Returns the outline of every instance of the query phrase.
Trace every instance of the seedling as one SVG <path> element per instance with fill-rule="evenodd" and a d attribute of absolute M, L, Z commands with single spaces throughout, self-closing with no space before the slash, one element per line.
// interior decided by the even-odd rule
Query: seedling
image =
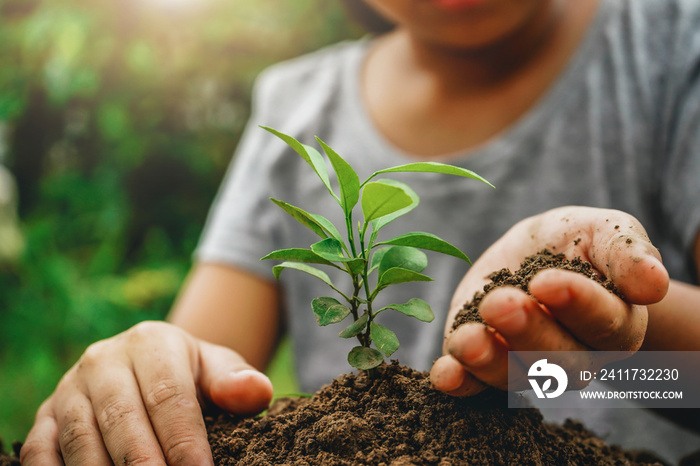
<path fill-rule="evenodd" d="M 349 365 L 362 370 L 372 370 L 384 361 L 383 353 L 387 358 L 399 348 L 399 341 L 395 333 L 374 320 L 383 311 L 393 310 L 425 322 L 433 321 L 434 314 L 428 303 L 415 297 L 404 304 L 392 304 L 375 310 L 372 306 L 379 293 L 389 286 L 402 283 L 433 280 L 422 273 L 427 265 L 427 257 L 421 249 L 434 251 L 461 259 L 471 264 L 469 258 L 456 247 L 432 234 L 423 232 L 411 232 L 383 241 L 378 241 L 378 234 L 383 227 L 414 209 L 419 203 L 419 196 L 405 183 L 389 179 L 374 179 L 380 174 L 400 172 L 427 172 L 461 176 L 478 180 L 492 186 L 489 182 L 470 170 L 435 162 L 416 162 L 377 171 L 362 183 L 353 168 L 329 146 L 320 139 L 316 138 L 329 160 L 338 180 L 339 194 L 332 189 L 325 160 L 316 149 L 272 128 L 261 127 L 284 141 L 310 165 L 344 212 L 346 237 L 342 237 L 338 228 L 323 216 L 311 213 L 277 199 L 271 200 L 298 221 L 318 235 L 322 239 L 309 247 L 277 250 L 261 258 L 285 261 L 273 267 L 274 276 L 278 279 L 284 269 L 295 269 L 309 274 L 324 282 L 344 299 L 345 304 L 332 297 L 319 297 L 312 300 L 312 309 L 320 326 L 343 322 L 350 315 L 354 321 L 338 334 L 343 338 L 357 338 L 360 344 L 352 349 L 348 355 Z M 334 267 L 348 274 L 352 283 L 351 293 L 339 289 L 325 272 L 315 265 Z M 353 222 L 353 208 L 360 202 L 363 219 L 354 227 Z"/>

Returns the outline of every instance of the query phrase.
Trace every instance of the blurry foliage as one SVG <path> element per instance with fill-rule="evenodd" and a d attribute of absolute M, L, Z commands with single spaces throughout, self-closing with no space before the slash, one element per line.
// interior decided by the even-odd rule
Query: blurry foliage
<path fill-rule="evenodd" d="M 21 226 L 25 242 L 24 254 L 12 264 L 0 264 L 0 434 L 8 443 L 25 437 L 37 408 L 89 343 L 115 334 L 142 320 L 164 318 L 186 273 L 207 212 L 248 115 L 250 89 L 254 78 L 264 66 L 345 38 L 357 37 L 362 33 L 347 20 L 337 0 L 66 0 L 0 0 L 0 161 L 8 166 L 18 182 Z"/>

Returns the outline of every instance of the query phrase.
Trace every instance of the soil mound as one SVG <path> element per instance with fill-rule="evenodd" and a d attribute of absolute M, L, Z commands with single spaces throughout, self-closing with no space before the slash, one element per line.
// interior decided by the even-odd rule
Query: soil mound
<path fill-rule="evenodd" d="M 223 465 L 412 465 L 560 465 L 593 464 L 600 465 L 663 464 L 651 455 L 628 452 L 606 444 L 584 428 L 580 423 L 569 421 L 562 427 L 545 424 L 539 411 L 533 408 L 509 409 L 505 392 L 489 391 L 475 397 L 458 399 L 432 389 L 427 374 L 394 363 L 379 367 L 380 376 L 371 381 L 365 373 L 343 375 L 309 399 L 284 399 L 274 404 L 266 417 L 242 420 L 225 415 L 207 418 L 209 437 L 216 464 Z"/>

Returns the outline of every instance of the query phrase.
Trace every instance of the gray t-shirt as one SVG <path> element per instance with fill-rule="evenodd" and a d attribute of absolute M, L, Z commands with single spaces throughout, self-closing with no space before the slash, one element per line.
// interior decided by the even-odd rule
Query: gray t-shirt
<path fill-rule="evenodd" d="M 422 199 L 416 210 L 386 227 L 379 237 L 386 239 L 408 231 L 428 231 L 450 241 L 474 259 L 519 220 L 565 204 L 619 209 L 638 217 L 659 249 L 673 278 L 692 283 L 696 281 L 690 248 L 700 227 L 700 85 L 697 71 L 700 64 L 700 2 L 688 0 L 602 0 L 598 13 L 579 48 L 559 78 L 529 112 L 495 138 L 473 150 L 444 156 L 443 161 L 475 171 L 497 186 L 495 190 L 477 181 L 435 174 L 397 174 L 390 177 L 408 183 Z M 271 67 L 260 76 L 254 91 L 254 106 L 249 125 L 214 205 L 195 256 L 198 261 L 229 263 L 272 280 L 271 264 L 258 259 L 274 249 L 308 246 L 319 239 L 272 203 L 271 196 L 343 224 L 341 211 L 308 165 L 285 144 L 256 125 L 272 126 L 310 145 L 318 135 L 352 164 L 362 180 L 374 171 L 416 160 L 390 144 L 375 128 L 362 101 L 359 85 L 360 68 L 371 40 L 344 43 Z M 355 342 L 338 339 L 339 328 L 317 326 L 309 304 L 314 297 L 334 295 L 323 283 L 303 273 L 288 270 L 282 274 L 287 328 L 292 337 L 301 387 L 310 392 L 350 368 L 345 357 Z M 437 314 L 436 323 L 426 324 L 396 313 L 384 313 L 378 320 L 396 332 L 403 346 L 394 355 L 403 363 L 425 371 L 441 352 L 444 318 L 453 291 L 469 266 L 455 258 L 429 253 L 429 265 L 425 272 L 437 281 L 388 287 L 379 304 L 400 303 L 417 296 L 429 302 Z M 677 451 L 700 448 L 697 438 L 677 436 L 681 443 Z M 622 416 L 626 421 L 643 411 L 626 409 L 611 414 L 599 413 L 599 417 Z M 348 280 L 332 268 L 327 272 L 338 286 L 349 286 Z M 623 437 L 628 432 L 612 432 L 611 440 L 635 445 Z"/>

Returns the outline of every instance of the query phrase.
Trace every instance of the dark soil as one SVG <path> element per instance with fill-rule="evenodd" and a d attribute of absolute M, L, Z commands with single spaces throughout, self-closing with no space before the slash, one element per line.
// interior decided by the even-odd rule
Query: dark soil
<path fill-rule="evenodd" d="M 432 389 L 426 373 L 418 372 L 394 362 L 379 367 L 379 376 L 371 381 L 365 373 L 343 375 L 315 394 L 313 398 L 286 398 L 275 401 L 265 417 L 244 420 L 224 414 L 205 418 L 216 465 L 250 466 L 273 465 L 307 466 L 316 465 L 456 466 L 461 465 L 623 465 L 664 464 L 651 454 L 626 452 L 614 446 L 609 446 L 586 430 L 580 423 L 569 421 L 563 426 L 545 424 L 538 410 L 532 408 L 508 409 L 505 392 L 490 391 L 471 398 L 456 399 Z M 18 466 L 19 444 L 14 444 L 15 457 L 0 454 L 0 466 Z"/>
<path fill-rule="evenodd" d="M 512 273 L 507 267 L 492 273 L 487 277 L 492 281 L 485 285 L 483 291 L 476 293 L 470 302 L 466 303 L 463 308 L 457 315 L 453 324 L 453 330 L 466 322 L 484 322 L 478 312 L 478 307 L 485 294 L 495 288 L 505 286 L 517 287 L 527 292 L 529 283 L 536 273 L 545 269 L 556 268 L 568 270 L 580 273 L 598 282 L 607 289 L 624 300 L 624 296 L 618 291 L 612 281 L 594 271 L 590 263 L 579 258 L 567 260 L 563 254 L 554 254 L 548 250 L 543 250 L 536 254 L 528 257 L 522 262 L 519 269 Z"/>
<path fill-rule="evenodd" d="M 0 466 L 20 466 L 19 458 L 19 452 L 21 445 L 18 441 L 13 444 L 13 449 L 14 455 L 12 456 L 7 455 L 6 456 L 2 439 L 0 439 Z"/>
<path fill-rule="evenodd" d="M 545 424 L 539 411 L 532 408 L 508 409 L 505 392 L 489 391 L 474 397 L 457 399 L 432 389 L 427 374 L 394 363 L 380 366 L 380 376 L 371 381 L 364 373 L 341 376 L 309 399 L 288 399 L 273 405 L 270 414 L 263 418 L 242 420 L 225 415 L 207 419 L 210 441 L 217 465 L 440 465 L 594 465 L 663 464 L 651 455 L 628 452 L 609 446 L 589 432 L 579 423 L 569 420 L 563 427 Z"/>

